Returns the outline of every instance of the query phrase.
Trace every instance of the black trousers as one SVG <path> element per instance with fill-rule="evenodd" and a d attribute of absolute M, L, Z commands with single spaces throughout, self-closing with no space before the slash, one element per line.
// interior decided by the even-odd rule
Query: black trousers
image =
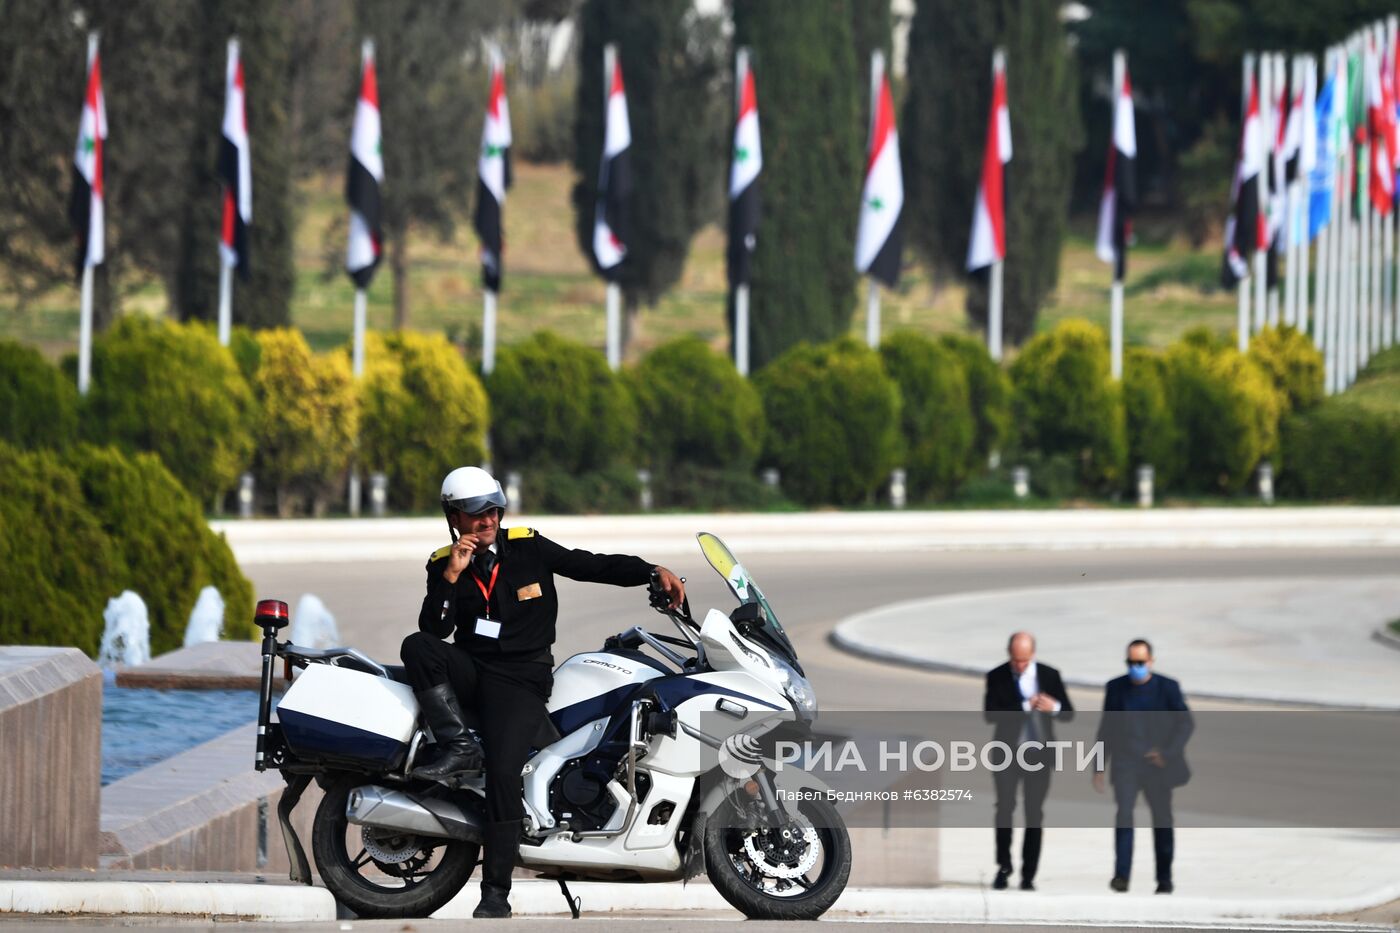
<path fill-rule="evenodd" d="M 1042 840 L 1043 806 L 1050 784 L 1051 766 L 1045 763 L 1040 770 L 1026 770 L 1014 761 L 1005 769 L 994 773 L 996 797 L 995 824 L 996 858 L 999 870 L 1009 873 L 1013 872 L 1012 849 L 1012 829 L 1018 786 L 1023 788 L 1025 811 L 1025 827 L 1022 850 L 1022 879 L 1032 881 L 1038 869 Z M 1038 761 L 1028 752 L 1026 756 L 1029 763 L 1034 764 Z"/>
<path fill-rule="evenodd" d="M 403 639 L 401 657 L 414 690 L 424 690 L 450 682 L 464 710 L 474 713 L 485 750 L 485 799 L 488 823 L 483 881 L 509 889 L 523 815 L 521 770 L 549 722 L 546 705 L 552 686 L 552 666 L 546 653 L 540 660 L 506 659 L 476 655 L 422 630 Z"/>
<path fill-rule="evenodd" d="M 1113 774 L 1113 790 L 1116 804 L 1115 825 L 1115 877 L 1130 877 L 1133 858 L 1133 812 L 1139 792 L 1146 798 L 1152 818 L 1156 877 L 1159 882 L 1171 882 L 1174 853 L 1174 838 L 1172 804 L 1172 789 L 1159 770 L 1146 765 L 1138 768 L 1116 768 Z"/>

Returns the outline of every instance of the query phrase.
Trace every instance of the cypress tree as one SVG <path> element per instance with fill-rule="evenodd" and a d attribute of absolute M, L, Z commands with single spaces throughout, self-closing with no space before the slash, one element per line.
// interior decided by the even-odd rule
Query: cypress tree
<path fill-rule="evenodd" d="M 859 68 L 852 33 L 853 14 L 850 0 L 734 0 L 735 45 L 750 46 L 758 90 L 763 147 L 762 215 L 753 263 L 751 318 L 751 363 L 756 369 L 800 341 L 822 342 L 847 333 L 852 317 L 855 285 L 854 244 L 866 128 L 860 123 L 861 99 L 868 94 L 868 64 Z"/>
<path fill-rule="evenodd" d="M 900 132 L 907 193 L 906 208 L 910 241 L 936 272 L 962 275 L 981 164 L 991 92 L 992 50 L 1001 43 L 1007 50 L 1007 92 L 1014 156 L 1006 171 L 1007 260 L 1005 267 L 1004 320 L 1007 341 L 1017 344 L 1034 332 L 1037 313 L 1057 282 L 1073 176 L 1073 156 L 1082 143 L 1075 68 L 1055 0 L 995 0 L 969 5 L 950 0 L 920 0 L 911 26 L 906 103 Z M 987 281 L 984 273 L 970 279 L 966 312 L 975 326 L 986 329 Z"/>
<path fill-rule="evenodd" d="M 604 130 L 603 48 L 615 42 L 625 84 L 631 135 L 632 196 L 628 216 L 628 252 L 618 273 L 626 310 L 626 342 L 635 338 L 641 306 L 651 306 L 680 279 L 693 235 L 719 212 L 721 177 L 726 167 L 724 122 L 729 111 L 719 19 L 694 14 L 692 0 L 650 0 L 642 5 L 624 0 L 586 0 L 579 14 L 580 37 L 574 163 L 578 176 L 572 195 L 579 247 L 591 263 L 598 178 Z"/>
<path fill-rule="evenodd" d="M 288 120 L 290 105 L 290 38 L 287 23 L 276 0 L 251 0 L 235 5 L 205 0 L 197 6 L 199 20 L 192 40 L 198 52 L 192 80 L 195 96 L 183 210 L 184 219 L 173 310 L 180 318 L 217 319 L 220 260 L 218 246 L 221 217 L 219 159 L 225 98 L 226 45 L 230 36 L 239 38 L 245 77 L 247 119 L 251 144 L 253 217 L 250 233 L 250 274 L 246 280 L 234 276 L 233 322 L 261 328 L 287 325 L 293 288 L 292 150 Z"/>

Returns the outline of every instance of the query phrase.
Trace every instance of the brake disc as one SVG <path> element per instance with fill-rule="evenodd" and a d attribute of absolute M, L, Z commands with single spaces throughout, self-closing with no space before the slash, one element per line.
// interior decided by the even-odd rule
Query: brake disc
<path fill-rule="evenodd" d="M 790 814 L 789 825 L 781 830 L 762 830 L 746 836 L 743 850 L 760 873 L 768 877 L 791 879 L 803 876 L 815 865 L 820 851 L 818 836 L 809 819 L 799 813 Z"/>
<path fill-rule="evenodd" d="M 375 862 L 385 866 L 405 863 L 420 851 L 423 847 L 421 840 L 415 834 L 396 832 L 385 832 L 370 826 L 362 826 L 362 843 L 366 851 Z"/>

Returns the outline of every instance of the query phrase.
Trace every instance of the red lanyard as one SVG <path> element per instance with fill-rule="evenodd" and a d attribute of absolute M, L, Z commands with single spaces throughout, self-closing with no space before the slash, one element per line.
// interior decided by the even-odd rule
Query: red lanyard
<path fill-rule="evenodd" d="M 484 584 L 473 567 L 472 576 L 474 581 L 483 595 L 486 605 L 485 611 L 488 618 L 490 609 L 489 605 L 491 596 L 495 586 L 500 567 L 499 559 L 492 570 L 491 576 L 489 584 Z"/>

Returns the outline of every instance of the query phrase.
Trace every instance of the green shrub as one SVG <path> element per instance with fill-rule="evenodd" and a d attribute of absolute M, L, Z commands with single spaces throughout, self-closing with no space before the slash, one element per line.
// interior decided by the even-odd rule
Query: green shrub
<path fill-rule="evenodd" d="M 260 409 L 254 470 L 259 482 L 275 490 L 279 515 L 290 515 L 301 502 L 309 504 L 313 512 L 322 512 L 327 495 L 340 489 L 351 457 L 358 428 L 358 408 L 350 366 L 343 354 L 313 355 L 300 331 L 289 329 L 260 330 L 255 339 L 260 363 L 251 380 Z"/>
<path fill-rule="evenodd" d="M 6 339 L 0 342 L 0 440 L 24 449 L 66 447 L 75 440 L 78 428 L 77 412 L 78 398 L 75 386 L 62 371 L 45 360 L 37 350 Z"/>
<path fill-rule="evenodd" d="M 1007 375 L 991 357 L 981 340 L 964 334 L 944 334 L 939 339 L 939 345 L 957 355 L 966 374 L 975 427 L 973 444 L 969 454 L 968 475 L 975 476 L 985 472 L 990 455 L 1005 448 L 1012 439 L 1011 383 Z"/>
<path fill-rule="evenodd" d="M 1129 452 L 1127 482 L 1133 482 L 1137 466 L 1148 464 L 1154 467 L 1154 484 L 1157 489 L 1172 488 L 1181 473 L 1182 438 L 1168 395 L 1169 380 L 1166 359 L 1159 353 L 1135 347 L 1128 349 L 1125 355 L 1122 384 Z"/>
<path fill-rule="evenodd" d="M 500 463 L 524 470 L 553 468 L 579 474 L 628 462 L 637 435 L 638 423 L 636 404 L 619 376 L 610 370 L 601 352 L 548 332 L 540 332 L 523 342 L 501 350 L 487 385 L 494 413 L 493 454 Z"/>
<path fill-rule="evenodd" d="M 482 463 L 485 453 L 485 438 L 490 422 L 490 405 L 480 381 L 468 367 L 458 350 L 440 336 L 403 331 L 386 334 L 367 334 L 365 372 L 359 384 L 360 431 L 360 465 L 367 470 L 383 470 L 388 478 L 389 504 L 395 509 L 427 511 L 437 507 L 442 477 L 457 467 Z"/>
<path fill-rule="evenodd" d="M 1269 378 L 1280 396 L 1283 413 L 1304 411 L 1322 400 L 1324 388 L 1324 363 L 1322 355 L 1307 336 L 1291 326 L 1265 328 L 1251 339 L 1248 352 L 1249 358 L 1258 364 Z"/>
<path fill-rule="evenodd" d="M 511 87 L 510 106 L 513 125 L 513 151 L 515 157 L 529 163 L 563 163 L 571 159 L 574 149 L 574 117 L 576 101 L 576 78 L 572 69 L 564 69 L 533 87 L 517 83 Z"/>
<path fill-rule="evenodd" d="M 1291 415 L 1283 421 L 1281 443 L 1287 454 L 1288 468 L 1280 474 L 1280 493 L 1320 499 L 1400 500 L 1400 410 L 1382 411 L 1351 403 L 1344 394 L 1325 401 L 1308 411 Z"/>
<path fill-rule="evenodd" d="M 256 411 L 251 393 L 229 350 L 219 344 L 211 328 L 202 324 L 159 323 L 140 317 L 125 317 L 93 343 L 92 386 L 81 406 L 83 439 L 99 444 L 113 444 L 127 453 L 150 452 L 157 454 L 185 488 L 205 507 L 233 487 L 251 460 Z"/>
<path fill-rule="evenodd" d="M 102 611 L 108 599 L 121 593 L 123 568 L 116 546 L 86 503 L 77 478 L 54 451 L 24 452 L 0 443 L 0 644 L 75 646 L 96 657 L 103 629 Z"/>
<path fill-rule="evenodd" d="M 604 469 L 576 472 L 550 467 L 522 470 L 522 496 L 525 508 L 532 514 L 619 514 L 637 512 L 640 507 L 641 482 L 635 469 L 621 465 Z"/>
<path fill-rule="evenodd" d="M 762 404 L 755 387 L 738 373 L 731 361 L 711 349 L 700 337 L 690 336 L 671 341 L 653 350 L 626 376 L 637 404 L 640 430 L 639 461 L 652 467 L 664 469 L 676 464 L 751 471 L 762 446 L 765 431 Z"/>
<path fill-rule="evenodd" d="M 847 338 L 818 346 L 798 344 L 759 371 L 755 377 L 770 428 L 763 461 L 780 469 L 783 492 L 801 503 L 849 505 L 869 502 L 899 460 L 901 440 L 899 433 L 900 401 L 898 387 L 885 371 L 878 354 Z"/>
<path fill-rule="evenodd" d="M 968 475 L 976 427 L 973 418 L 967 374 L 958 355 L 932 339 L 910 332 L 900 332 L 887 337 L 879 349 L 885 369 L 898 385 L 902 402 L 901 422 L 909 489 L 913 498 L 937 497 L 941 499 L 950 496 Z"/>
<path fill-rule="evenodd" d="M 728 470 L 679 463 L 667 471 L 653 476 L 652 484 L 655 506 L 659 509 L 705 513 L 747 511 L 773 511 L 793 508 L 779 489 L 767 485 L 751 470 Z"/>
<path fill-rule="evenodd" d="M 1122 388 L 1110 378 L 1107 338 L 1099 327 L 1082 320 L 1065 320 L 1054 329 L 1027 342 L 1011 367 L 1014 409 L 1023 447 L 1046 455 L 1065 454 L 1077 461 L 1079 481 L 1088 489 L 1116 486 L 1123 476 L 1128 452 Z"/>
<path fill-rule="evenodd" d="M 1280 399 L 1267 375 L 1253 362 L 1232 347 L 1211 350 L 1205 342 L 1194 339 L 1176 343 L 1167 350 L 1168 397 L 1183 439 L 1182 487 L 1199 492 L 1232 492 L 1244 486 L 1262 458 L 1277 454 Z"/>
<path fill-rule="evenodd" d="M 201 589 L 209 584 L 218 589 L 225 603 L 224 638 L 253 639 L 253 588 L 240 570 L 224 537 L 211 531 L 200 506 L 155 455 L 141 454 L 128 458 L 115 449 L 81 445 L 64 458 L 78 480 L 86 507 L 96 518 L 111 543 L 113 561 L 118 565 L 107 582 L 108 598 L 127 588 L 140 594 L 149 611 L 151 652 L 155 655 L 180 647 L 189 617 Z"/>

